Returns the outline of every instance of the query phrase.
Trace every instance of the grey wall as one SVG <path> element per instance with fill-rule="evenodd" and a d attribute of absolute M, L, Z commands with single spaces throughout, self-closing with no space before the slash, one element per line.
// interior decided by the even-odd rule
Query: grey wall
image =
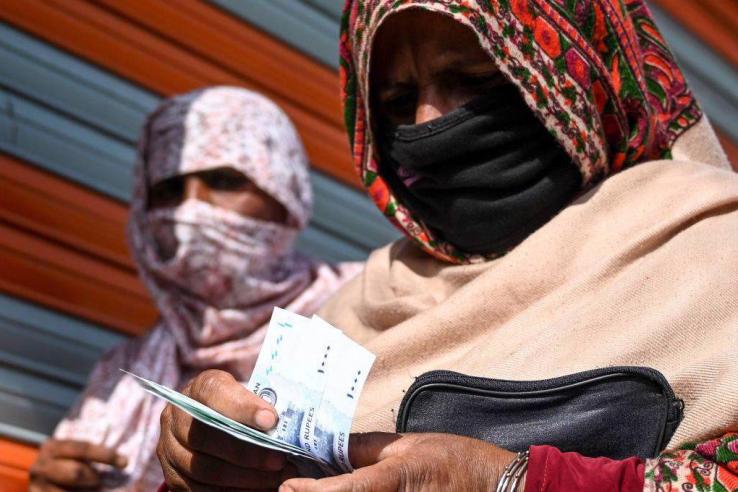
<path fill-rule="evenodd" d="M 344 0 L 254 0 L 250 1 L 236 0 L 210 0 L 211 3 L 232 14 L 243 19 L 282 40 L 326 65 L 332 67 L 338 67 L 338 35 L 341 10 Z"/>
<path fill-rule="evenodd" d="M 50 433 L 84 386 L 88 373 L 103 351 L 120 341 L 124 338 L 94 325 L 0 294 L 0 435 L 31 442 L 39 442 Z"/>

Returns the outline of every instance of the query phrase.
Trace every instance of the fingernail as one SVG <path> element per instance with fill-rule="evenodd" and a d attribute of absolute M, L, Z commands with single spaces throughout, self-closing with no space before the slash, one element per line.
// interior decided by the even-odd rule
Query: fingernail
<path fill-rule="evenodd" d="M 274 413 L 268 410 L 258 410 L 255 416 L 255 422 L 257 426 L 264 430 L 268 430 L 273 428 L 276 424 L 276 417 Z"/>
<path fill-rule="evenodd" d="M 127 466 L 128 462 L 128 458 L 122 455 L 118 455 L 115 460 L 115 466 L 118 468 L 124 468 Z"/>

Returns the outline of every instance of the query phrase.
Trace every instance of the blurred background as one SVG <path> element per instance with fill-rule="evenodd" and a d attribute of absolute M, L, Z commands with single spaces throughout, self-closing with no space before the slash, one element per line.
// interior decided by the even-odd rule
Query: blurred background
<path fill-rule="evenodd" d="M 338 97 L 337 40 L 342 0 L 1 0 L 0 5 L 0 491 L 26 490 L 27 470 L 35 455 L 35 446 L 47 437 L 85 383 L 86 375 L 102 352 L 125 337 L 140 334 L 153 324 L 157 314 L 136 274 L 124 238 L 136 138 L 142 121 L 162 97 L 213 84 L 239 85 L 264 93 L 284 108 L 299 129 L 312 163 L 316 214 L 299 244 L 300 250 L 328 260 L 363 259 L 370 250 L 399 236 L 360 191 L 350 158 Z M 650 7 L 737 170 L 738 156 L 738 0 L 651 0 Z"/>

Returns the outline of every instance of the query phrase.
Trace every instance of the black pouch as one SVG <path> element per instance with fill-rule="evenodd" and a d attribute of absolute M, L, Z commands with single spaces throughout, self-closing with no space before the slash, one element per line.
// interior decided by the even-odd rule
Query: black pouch
<path fill-rule="evenodd" d="M 575 451 L 586 456 L 601 456 L 618 459 L 634 456 L 649 458 L 656 456 L 666 446 L 682 419 L 683 401 L 677 398 L 664 376 L 654 369 L 642 367 L 610 367 L 539 381 L 512 381 L 473 377 L 449 371 L 432 371 L 419 376 L 407 391 L 400 405 L 397 422 L 397 432 L 441 432 L 474 437 L 512 451 L 522 451 L 533 445 L 549 444 L 565 451 Z"/>

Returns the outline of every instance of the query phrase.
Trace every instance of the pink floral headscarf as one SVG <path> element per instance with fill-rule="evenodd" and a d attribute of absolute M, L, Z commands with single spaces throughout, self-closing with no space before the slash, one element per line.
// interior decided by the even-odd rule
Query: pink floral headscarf
<path fill-rule="evenodd" d="M 361 264 L 326 265 L 311 260 L 293 251 L 293 241 L 310 219 L 312 199 L 306 156 L 299 137 L 286 115 L 272 102 L 258 94 L 240 88 L 218 87 L 191 92 L 165 101 L 148 117 L 140 139 L 128 233 L 132 251 L 141 275 L 161 314 L 161 321 L 147 336 L 129 341 L 107 353 L 94 369 L 84 395 L 55 431 L 55 438 L 81 439 L 113 447 L 130 459 L 124 474 L 106 473 L 109 490 L 154 490 L 163 478 L 155 452 L 163 403 L 147 395 L 120 368 L 172 387 L 181 387 L 198 371 L 215 367 L 229 370 L 238 379 L 247 380 L 253 368 L 273 306 L 279 306 L 309 316 L 337 289 L 360 270 Z M 287 210 L 287 224 L 260 221 L 195 200 L 186 200 L 174 208 L 149 210 L 147 193 L 151 186 L 170 177 L 226 166 L 240 171 Z M 158 247 L 173 230 L 177 250 L 172 258 L 161 258 Z"/>

